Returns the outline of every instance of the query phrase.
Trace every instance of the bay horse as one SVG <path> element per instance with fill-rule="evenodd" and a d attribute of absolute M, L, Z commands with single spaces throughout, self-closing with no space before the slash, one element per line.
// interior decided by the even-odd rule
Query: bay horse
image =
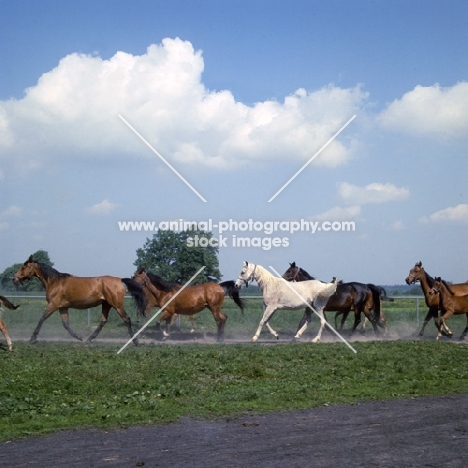
<path fill-rule="evenodd" d="M 414 267 L 410 270 L 409 274 L 405 280 L 408 285 L 414 284 L 419 280 L 425 299 L 425 303 L 429 309 L 423 323 L 422 328 L 418 335 L 423 337 L 425 328 L 432 317 L 436 326 L 439 331 L 438 322 L 438 318 L 440 306 L 440 296 L 435 294 L 430 294 L 430 291 L 434 284 L 434 278 L 429 275 L 422 266 L 422 261 L 416 263 Z M 450 287 L 453 292 L 457 295 L 463 295 L 468 294 L 468 283 L 461 283 L 457 284 L 452 284 Z M 442 330 L 442 334 L 444 334 L 446 330 Z"/>
<path fill-rule="evenodd" d="M 287 284 L 284 278 L 279 278 L 271 274 L 261 265 L 250 263 L 246 261 L 235 283 L 236 287 L 240 289 L 243 284 L 248 285 L 248 281 L 255 280 L 262 291 L 265 309 L 255 334 L 252 339 L 253 343 L 257 341 L 264 324 L 270 333 L 278 339 L 279 337 L 276 331 L 270 326 L 269 322 L 276 310 L 282 309 L 289 310 L 297 310 L 304 307 L 304 300 L 310 306 L 314 308 L 320 319 L 321 325 L 318 333 L 312 342 L 316 343 L 320 341 L 322 332 L 326 322 L 323 311 L 326 304 L 329 298 L 336 291 L 338 279 L 334 278 L 331 283 L 326 283 L 316 280 L 312 280 Z M 299 339 L 308 326 L 307 320 L 297 332 L 294 338 Z"/>
<path fill-rule="evenodd" d="M 131 321 L 124 308 L 124 298 L 126 290 L 130 293 L 140 311 L 144 311 L 146 306 L 145 296 L 140 285 L 130 278 L 121 278 L 109 276 L 89 277 L 77 277 L 66 273 L 62 273 L 45 264 L 34 261 L 32 254 L 15 274 L 13 280 L 15 284 L 20 284 L 24 281 L 36 277 L 40 280 L 46 291 L 47 306 L 39 322 L 30 339 L 31 344 L 36 342 L 38 334 L 45 320 L 49 318 L 55 311 L 59 310 L 63 326 L 69 333 L 73 337 L 80 341 L 83 339 L 70 328 L 68 317 L 68 308 L 86 309 L 102 305 L 102 313 L 100 322 L 93 334 L 86 340 L 90 342 L 96 338 L 108 320 L 109 311 L 113 307 L 125 323 L 130 337 L 134 335 L 131 325 Z M 136 346 L 138 342 L 136 338 L 133 341 Z"/>
<path fill-rule="evenodd" d="M 226 281 L 221 283 L 209 282 L 185 287 L 165 308 L 164 305 L 183 287 L 178 283 L 167 281 L 143 268 L 139 268 L 132 278 L 142 287 L 147 299 L 147 304 L 145 315 L 147 317 L 151 308 L 156 306 L 164 309 L 155 327 L 160 328 L 161 322 L 166 321 L 166 326 L 162 333 L 165 338 L 169 336 L 173 317 L 178 314 L 192 317 L 206 308 L 210 310 L 217 325 L 217 341 L 224 341 L 224 328 L 227 317 L 221 310 L 226 291 L 243 313 L 244 303 L 235 287 L 233 281 Z"/>
<path fill-rule="evenodd" d="M 12 346 L 12 342 L 10 337 L 5 323 L 2 319 L 1 314 L 2 309 L 5 308 L 12 310 L 16 310 L 19 306 L 20 305 L 15 305 L 10 302 L 6 297 L 0 295 L 0 330 L 3 334 L 7 343 L 8 350 L 11 352 L 13 350 Z"/>
<path fill-rule="evenodd" d="M 338 282 L 335 293 L 331 295 L 327 303 L 324 308 L 324 312 L 329 311 L 333 311 L 337 312 L 335 316 L 335 328 L 342 330 L 347 317 L 351 310 L 355 312 L 355 321 L 351 333 L 354 333 L 361 321 L 361 313 L 364 313 L 366 320 L 370 321 L 373 326 L 375 334 L 379 335 L 378 325 L 386 331 L 386 321 L 381 312 L 381 289 L 374 285 L 355 282 L 350 282 L 346 283 Z M 282 276 L 286 281 L 303 281 L 314 280 L 315 278 L 302 268 L 298 266 L 294 261 Z M 307 308 L 298 326 L 298 330 L 303 326 L 305 322 L 311 323 L 311 310 Z M 342 314 L 341 326 L 337 326 L 337 317 Z M 374 313 L 370 313 L 373 309 Z"/>
<path fill-rule="evenodd" d="M 468 332 L 468 294 L 462 295 L 456 295 L 453 290 L 451 285 L 449 285 L 439 277 L 436 277 L 432 287 L 429 292 L 429 295 L 434 296 L 438 296 L 440 301 L 439 302 L 441 311 L 441 315 L 438 324 L 439 333 L 436 338 L 437 340 L 443 335 L 442 331 L 445 331 L 445 335 L 452 338 L 453 334 L 446 324 L 447 319 L 454 315 L 466 314 L 467 320 L 467 324 L 462 334 L 459 339 L 463 340 Z"/>
<path fill-rule="evenodd" d="M 143 314 L 137 313 L 137 323 L 139 323 L 142 314 L 146 322 L 149 317 L 150 312 L 152 308 L 156 307 L 160 307 L 159 301 L 151 291 L 150 288 L 146 287 L 145 282 L 139 283 L 142 287 L 145 295 L 146 301 L 146 308 Z M 179 282 L 166 281 L 158 277 L 160 280 L 165 281 L 166 285 L 171 287 L 176 291 L 182 288 L 182 286 Z M 170 328 L 174 323 L 179 314 L 175 314 L 166 320 L 166 328 Z M 194 315 L 189 315 L 188 317 L 191 323 L 192 329 L 191 327 L 190 333 L 192 333 L 196 330 L 195 319 Z M 134 280 L 136 275 L 140 272 L 141 273 L 147 269 L 142 268 L 137 271 L 133 277 Z M 154 274 L 149 273 L 150 276 Z"/>

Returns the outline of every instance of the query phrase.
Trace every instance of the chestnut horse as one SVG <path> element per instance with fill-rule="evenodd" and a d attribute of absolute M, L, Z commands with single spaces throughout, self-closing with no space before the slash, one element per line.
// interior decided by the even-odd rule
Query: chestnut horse
<path fill-rule="evenodd" d="M 144 312 L 146 305 L 145 297 L 140 285 L 130 278 L 119 278 L 110 276 L 90 277 L 76 277 L 66 273 L 62 273 L 45 264 L 34 261 L 32 255 L 16 273 L 13 278 L 14 284 L 19 284 L 36 276 L 40 280 L 46 291 L 46 299 L 48 304 L 39 322 L 30 339 L 32 343 L 36 342 L 38 334 L 44 321 L 52 315 L 55 311 L 59 310 L 64 328 L 75 338 L 82 342 L 82 338 L 74 332 L 69 325 L 68 316 L 68 308 L 86 309 L 102 305 L 102 310 L 101 320 L 95 331 L 86 341 L 90 342 L 96 338 L 107 321 L 110 310 L 113 306 L 126 325 L 130 336 L 134 335 L 130 319 L 123 306 L 126 289 L 131 294 L 139 310 Z M 138 344 L 137 339 L 133 339 L 134 345 Z"/>
<path fill-rule="evenodd" d="M 6 308 L 12 310 L 18 309 L 19 305 L 15 305 L 11 303 L 8 299 L 3 296 L 0 295 L 0 330 L 3 334 L 5 338 L 7 343 L 8 349 L 11 353 L 12 349 L 12 344 L 6 325 L 1 318 L 1 311 L 4 306 Z"/>
<path fill-rule="evenodd" d="M 350 311 L 353 310 L 355 314 L 355 320 L 352 330 L 353 334 L 361 321 L 361 313 L 364 313 L 366 318 L 373 326 L 376 336 L 379 332 L 377 326 L 383 327 L 386 333 L 386 323 L 385 319 L 381 313 L 380 288 L 371 284 L 366 284 L 355 282 L 343 283 L 339 282 L 336 288 L 336 292 L 329 298 L 327 303 L 324 308 L 324 312 L 329 311 L 333 311 L 337 312 L 335 319 L 335 327 L 336 325 L 336 317 L 340 314 L 344 314 L 339 329 L 341 330 Z M 306 271 L 293 262 L 283 275 L 283 278 L 288 281 L 306 281 L 315 279 Z M 304 315 L 299 324 L 298 329 L 302 327 L 305 322 L 311 323 L 311 313 L 310 309 L 306 309 Z M 370 313 L 373 309 L 373 314 Z"/>
<path fill-rule="evenodd" d="M 426 305 L 429 307 L 428 312 L 424 320 L 422 328 L 418 336 L 423 336 L 425 328 L 430 319 L 433 318 L 435 324 L 439 331 L 440 331 L 437 320 L 438 320 L 438 312 L 440 308 L 440 296 L 435 294 L 429 294 L 430 291 L 434 283 L 434 279 L 426 272 L 422 266 L 422 262 L 420 261 L 411 269 L 408 276 L 405 281 L 408 285 L 413 284 L 419 281 L 424 294 Z M 461 283 L 457 284 L 450 285 L 451 290 L 457 295 L 463 295 L 468 294 L 468 283 Z M 441 334 L 445 334 L 445 330 L 442 330 Z"/>
<path fill-rule="evenodd" d="M 441 316 L 438 325 L 439 333 L 436 338 L 438 340 L 442 335 L 443 330 L 447 336 L 452 337 L 453 334 L 448 327 L 445 322 L 449 318 L 454 315 L 466 314 L 467 320 L 467 324 L 462 334 L 459 339 L 463 340 L 468 332 L 468 294 L 464 295 L 456 295 L 452 289 L 452 287 L 439 277 L 436 277 L 432 287 L 429 292 L 429 295 L 434 296 L 438 296 L 441 312 Z"/>
<path fill-rule="evenodd" d="M 224 335 L 224 328 L 227 317 L 221 310 L 225 295 L 225 290 L 243 312 L 244 302 L 240 299 L 239 294 L 232 281 L 228 281 L 220 283 L 209 282 L 191 286 L 188 286 L 169 303 L 167 307 L 163 306 L 183 287 L 179 283 L 169 282 L 164 280 L 157 275 L 148 272 L 143 268 L 139 268 L 132 278 L 142 286 L 147 298 L 146 317 L 150 309 L 155 306 L 164 308 L 160 318 L 156 323 L 158 330 L 162 321 L 166 321 L 166 326 L 163 332 L 164 338 L 169 336 L 172 319 L 176 314 L 192 316 L 207 308 L 211 311 L 218 328 L 217 340 L 222 342 Z"/>

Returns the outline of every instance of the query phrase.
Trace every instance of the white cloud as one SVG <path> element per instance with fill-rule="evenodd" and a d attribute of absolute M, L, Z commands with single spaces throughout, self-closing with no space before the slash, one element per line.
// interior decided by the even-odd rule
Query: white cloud
<path fill-rule="evenodd" d="M 15 205 L 11 205 L 11 206 L 7 208 L 7 209 L 0 213 L 0 218 L 6 218 L 17 217 L 21 215 L 23 210 L 19 207 Z"/>
<path fill-rule="evenodd" d="M 419 220 L 426 223 L 430 222 L 435 223 L 447 222 L 460 223 L 468 223 L 468 204 L 459 204 L 459 205 L 441 210 L 434 213 L 428 217 L 424 217 Z"/>
<path fill-rule="evenodd" d="M 402 220 L 397 220 L 389 225 L 390 230 L 394 230 L 397 231 L 402 230 L 405 228 L 404 224 Z"/>
<path fill-rule="evenodd" d="M 87 209 L 87 212 L 92 215 L 101 216 L 109 215 L 118 205 L 110 202 L 109 201 L 108 199 L 104 199 L 103 201 L 99 203 L 94 205 Z"/>
<path fill-rule="evenodd" d="M 445 88 L 437 84 L 427 87 L 417 86 L 411 91 L 403 95 L 403 97 L 392 102 L 381 114 L 378 119 L 382 126 L 389 129 L 418 136 L 422 135 L 435 136 L 443 138 L 466 137 L 468 125 L 468 82 L 461 82 L 453 86 Z"/>
<path fill-rule="evenodd" d="M 355 220 L 357 216 L 359 216 L 361 212 L 361 207 L 357 205 L 352 206 L 344 207 L 337 206 L 321 214 L 311 217 L 312 220 L 325 221 L 336 221 Z"/>
<path fill-rule="evenodd" d="M 372 183 L 363 187 L 361 187 L 344 182 L 338 184 L 338 188 L 339 194 L 343 200 L 345 202 L 352 205 L 373 204 L 377 204 L 406 199 L 409 195 L 409 189 L 401 187 L 396 187 L 395 185 L 388 183 L 384 184 L 380 183 Z"/>
<path fill-rule="evenodd" d="M 145 54 L 139 56 L 118 52 L 107 60 L 94 56 L 73 53 L 63 58 L 55 68 L 41 76 L 36 85 L 27 89 L 23 98 L 0 101 L 0 157 L 14 158 L 22 167 L 37 168 L 37 162 L 49 158 L 60 160 L 107 157 L 123 154 L 150 158 L 154 155 L 119 118 L 120 114 L 165 157 L 178 161 L 229 169 L 234 159 L 237 165 L 259 160 L 290 159 L 307 160 L 354 114 L 362 107 L 368 95 L 359 88 L 344 89 L 330 85 L 315 91 L 297 90 L 281 102 L 270 100 L 249 106 L 237 101 L 229 90 L 209 91 L 202 82 L 204 63 L 201 53 L 194 50 L 191 43 L 177 39 L 163 39 L 162 44 L 149 46 Z M 352 132 L 335 141 L 316 159 L 315 164 L 335 166 L 348 160 L 353 146 Z"/>

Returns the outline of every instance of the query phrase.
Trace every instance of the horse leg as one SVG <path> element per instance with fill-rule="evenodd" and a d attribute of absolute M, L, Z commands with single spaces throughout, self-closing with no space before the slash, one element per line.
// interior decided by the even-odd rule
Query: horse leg
<path fill-rule="evenodd" d="M 49 318 L 58 308 L 58 307 L 49 304 L 46 308 L 35 329 L 32 334 L 30 339 L 30 343 L 36 343 L 38 334 L 45 320 Z"/>
<path fill-rule="evenodd" d="M 194 333 L 196 329 L 195 319 L 194 315 L 190 315 L 189 317 L 192 327 L 190 331 L 190 333 Z"/>
<path fill-rule="evenodd" d="M 320 341 L 323 330 L 324 329 L 326 325 L 326 321 L 323 310 L 323 306 L 319 308 L 315 308 L 316 311 L 320 319 L 320 326 L 319 331 L 314 339 L 311 340 L 312 343 L 317 343 Z"/>
<path fill-rule="evenodd" d="M 304 314 L 304 315 L 300 322 L 295 336 L 294 335 L 294 340 L 299 339 L 308 326 L 311 322 L 312 316 L 312 312 L 310 308 L 306 308 Z"/>
<path fill-rule="evenodd" d="M 162 330 L 163 337 L 164 339 L 169 337 L 170 335 L 170 330 L 173 319 L 177 314 L 176 315 L 173 311 L 169 311 L 165 308 L 160 318 L 156 323 L 156 329 L 158 330 Z M 164 320 L 166 324 L 164 328 L 161 327 L 161 324 Z"/>
<path fill-rule="evenodd" d="M 429 308 L 428 312 L 423 322 L 423 325 L 419 333 L 419 336 L 423 336 L 426 325 L 427 325 L 431 318 L 433 317 L 436 328 L 440 331 L 437 320 L 438 316 L 438 308 L 434 309 L 432 306 L 431 308 Z"/>
<path fill-rule="evenodd" d="M 252 341 L 255 342 L 258 340 L 260 334 L 264 324 L 271 318 L 271 316 L 274 312 L 276 310 L 274 306 L 272 306 L 268 305 L 265 310 L 263 314 L 262 318 L 259 323 L 259 325 L 254 336 L 252 337 Z M 269 326 L 268 326 L 270 333 L 272 333 L 278 340 L 278 334 Z"/>
<path fill-rule="evenodd" d="M 361 313 L 362 311 L 358 309 L 355 309 L 354 311 L 355 315 L 355 319 L 352 330 L 351 331 L 351 335 L 353 334 L 359 325 L 361 321 Z"/>
<path fill-rule="evenodd" d="M 350 309 L 347 309 L 349 310 L 339 312 L 335 315 L 338 315 L 340 313 L 343 315 L 341 321 L 341 323 L 339 328 L 340 332 L 344 327 L 344 325 L 350 312 Z M 336 325 L 336 316 L 335 317 L 335 327 Z"/>
<path fill-rule="evenodd" d="M 219 309 L 214 308 L 212 309 L 209 307 L 218 326 L 217 341 L 220 342 L 224 341 L 224 329 L 227 318 L 227 316 Z"/>
<path fill-rule="evenodd" d="M 468 332 L 468 312 L 466 315 L 467 320 L 467 324 L 462 334 L 459 339 L 461 341 L 463 341 Z"/>
<path fill-rule="evenodd" d="M 105 324 L 107 323 L 108 317 L 109 312 L 111 307 L 107 302 L 103 302 L 102 304 L 102 308 L 101 319 L 98 325 L 92 335 L 88 337 L 87 342 L 91 342 L 98 336 L 102 329 Z"/>
<path fill-rule="evenodd" d="M 68 308 L 60 308 L 59 311 L 64 328 L 68 331 L 71 336 L 80 341 L 83 341 L 82 337 L 78 335 L 73 331 L 69 325 L 69 323 Z"/>
<path fill-rule="evenodd" d="M 454 335 L 446 324 L 446 319 L 447 319 L 453 315 L 453 312 L 449 311 L 447 311 L 440 317 L 439 324 L 439 332 L 436 338 L 437 340 L 443 335 L 447 336 L 451 338 Z"/>
<path fill-rule="evenodd" d="M 0 318 L 0 330 L 3 334 L 5 338 L 7 343 L 8 349 L 11 353 L 12 350 L 12 343 L 9 335 L 7 329 L 6 325 Z"/>
<path fill-rule="evenodd" d="M 134 334 L 131 323 L 131 319 L 129 315 L 128 315 L 123 307 L 123 303 L 120 307 L 115 307 L 117 311 L 117 312 L 124 322 L 126 324 L 129 335 L 132 339 L 133 344 L 137 346 L 138 346 L 138 338 L 133 338 Z"/>

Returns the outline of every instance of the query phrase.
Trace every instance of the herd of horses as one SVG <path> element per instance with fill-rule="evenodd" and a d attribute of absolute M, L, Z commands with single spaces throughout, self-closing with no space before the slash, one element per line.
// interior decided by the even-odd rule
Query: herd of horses
<path fill-rule="evenodd" d="M 111 276 L 79 277 L 60 272 L 45 264 L 35 261 L 32 254 L 14 275 L 13 282 L 18 285 L 37 276 L 45 288 L 47 305 L 29 341 L 36 342 L 42 325 L 55 311 L 59 311 L 64 328 L 77 340 L 84 340 L 69 326 L 68 309 L 86 309 L 101 305 L 101 320 L 87 341 L 93 341 L 99 334 L 107 321 L 110 310 L 114 308 L 122 319 L 134 344 L 138 345 L 138 340 L 134 335 L 131 320 L 124 308 L 124 298 L 127 291 L 136 303 L 137 317 L 148 318 L 152 307 L 159 307 L 161 314 L 155 325 L 158 330 L 164 321 L 163 337 L 168 337 L 171 325 L 177 315 L 190 316 L 194 328 L 193 316 L 206 308 L 210 310 L 217 325 L 217 341 L 223 341 L 227 317 L 221 310 L 226 293 L 244 313 L 245 301 L 238 295 L 242 287 L 255 280 L 262 292 L 264 307 L 264 312 L 252 340 L 257 341 L 264 325 L 278 340 L 278 335 L 269 322 L 277 310 L 296 310 L 305 308 L 304 314 L 298 326 L 294 339 L 299 339 L 311 321 L 313 312 L 320 318 L 320 328 L 313 342 L 319 342 L 324 328 L 331 327 L 325 316 L 325 312 L 335 311 L 335 327 L 341 331 L 350 312 L 354 312 L 354 322 L 351 333 L 355 332 L 364 314 L 366 322 L 370 322 L 376 335 L 380 334 L 379 327 L 387 333 L 387 324 L 380 305 L 383 300 L 391 300 L 381 286 L 356 282 L 343 283 L 335 277 L 329 283 L 317 280 L 293 262 L 281 277 L 275 276 L 261 265 L 245 262 L 237 280 L 218 283 L 212 282 L 189 286 L 165 280 L 143 268 L 138 269 L 132 278 L 120 278 Z M 429 309 L 420 332 L 422 337 L 426 325 L 432 318 L 438 331 L 437 340 L 443 335 L 451 337 L 452 333 L 445 322 L 453 315 L 467 314 L 467 325 L 459 339 L 464 338 L 468 332 L 468 283 L 450 285 L 439 277 L 432 278 L 418 261 L 410 271 L 406 280 L 407 284 L 420 283 Z M 5 324 L 0 318 L 0 330 L 4 335 L 10 352 L 12 344 Z M 0 308 L 15 309 L 19 307 L 0 295 Z"/>

